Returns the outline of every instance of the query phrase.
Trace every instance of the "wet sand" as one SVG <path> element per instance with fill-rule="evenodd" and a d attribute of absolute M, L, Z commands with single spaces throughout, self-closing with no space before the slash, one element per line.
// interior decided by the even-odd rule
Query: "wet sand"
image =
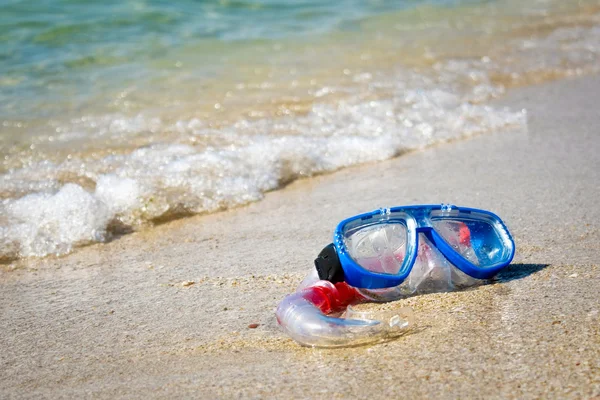
<path fill-rule="evenodd" d="M 515 90 L 496 103 L 528 111 L 528 131 L 485 135 L 408 154 L 389 161 L 347 169 L 332 174 L 296 182 L 281 191 L 269 193 L 263 201 L 230 211 L 176 221 L 103 244 L 83 248 L 66 257 L 24 261 L 0 271 L 0 398 L 84 397 L 103 398 L 191 397 L 204 398 L 360 398 L 421 397 L 475 398 L 592 398 L 600 395 L 600 161 L 600 77 L 596 76 Z M 512 230 L 518 248 L 514 264 L 493 283 L 467 291 L 417 296 L 398 302 L 414 308 L 418 327 L 410 334 L 388 343 L 342 350 L 303 349 L 278 329 L 273 312 L 278 302 L 306 276 L 318 251 L 331 240 L 332 229 L 342 218 L 383 206 L 443 202 L 489 209 L 500 215 Z"/>

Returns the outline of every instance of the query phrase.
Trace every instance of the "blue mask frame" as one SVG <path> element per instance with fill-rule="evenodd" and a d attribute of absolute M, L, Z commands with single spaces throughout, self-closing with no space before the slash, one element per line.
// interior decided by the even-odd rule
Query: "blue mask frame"
<path fill-rule="evenodd" d="M 515 247 L 514 242 L 506 226 L 498 216 L 488 211 L 477 209 L 441 204 L 443 205 L 419 205 L 396 207 L 376 210 L 372 212 L 358 215 L 344 220 L 338 224 L 334 234 L 334 245 L 344 272 L 344 279 L 350 285 L 358 288 L 377 289 L 399 286 L 409 275 L 417 257 L 419 244 L 419 233 L 423 234 L 442 254 L 447 260 L 464 273 L 476 279 L 489 279 L 511 263 L 515 253 Z M 389 223 L 402 223 L 407 229 L 406 255 L 397 273 L 393 274 L 374 272 L 368 270 L 359 265 L 350 255 L 344 240 L 348 233 L 370 226 Z M 500 247 L 501 252 L 494 262 L 484 267 L 473 264 L 454 249 L 433 226 L 432 221 L 445 220 L 485 222 L 492 227 Z M 475 250 L 482 246 L 484 240 L 490 240 L 483 237 L 473 237 L 472 245 Z"/>

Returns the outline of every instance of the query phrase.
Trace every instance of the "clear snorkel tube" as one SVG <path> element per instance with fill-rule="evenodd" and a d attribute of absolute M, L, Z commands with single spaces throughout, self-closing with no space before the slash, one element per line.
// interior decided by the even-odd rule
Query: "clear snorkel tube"
<path fill-rule="evenodd" d="M 413 322 L 412 309 L 406 308 L 383 312 L 373 312 L 356 310 L 351 306 L 371 300 L 363 295 L 359 290 L 348 285 L 344 282 L 333 283 L 319 279 L 316 270 L 302 282 L 297 292 L 284 298 L 279 305 L 276 312 L 278 322 L 289 335 L 300 344 L 311 347 L 334 347 L 353 346 L 381 341 L 398 336 L 406 332 Z"/>

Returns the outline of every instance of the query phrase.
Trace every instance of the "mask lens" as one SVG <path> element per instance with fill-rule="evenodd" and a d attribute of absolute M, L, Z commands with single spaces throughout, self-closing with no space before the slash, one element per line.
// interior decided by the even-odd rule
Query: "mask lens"
<path fill-rule="evenodd" d="M 366 270 L 372 272 L 388 274 L 397 274 L 404 261 L 406 254 L 407 232 L 406 226 L 401 223 L 384 223 L 363 227 L 357 229 L 345 238 L 345 244 L 350 256 L 354 259 L 354 261 Z"/>
<path fill-rule="evenodd" d="M 488 267 L 503 261 L 508 257 L 508 251 L 503 239 L 492 223 L 487 221 L 466 219 L 437 219 L 432 221 L 433 227 L 442 238 L 460 254 L 474 265 L 484 268 Z"/>

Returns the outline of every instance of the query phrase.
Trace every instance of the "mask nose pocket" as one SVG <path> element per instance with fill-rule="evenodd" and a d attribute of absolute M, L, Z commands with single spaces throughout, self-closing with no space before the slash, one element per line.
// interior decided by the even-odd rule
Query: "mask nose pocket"
<path fill-rule="evenodd" d="M 419 233 L 419 245 L 416 259 L 411 271 L 407 278 L 402 284 L 400 288 L 404 294 L 425 293 L 440 292 L 452 290 L 454 286 L 452 282 L 453 270 L 453 266 L 435 247 L 423 233 Z"/>

